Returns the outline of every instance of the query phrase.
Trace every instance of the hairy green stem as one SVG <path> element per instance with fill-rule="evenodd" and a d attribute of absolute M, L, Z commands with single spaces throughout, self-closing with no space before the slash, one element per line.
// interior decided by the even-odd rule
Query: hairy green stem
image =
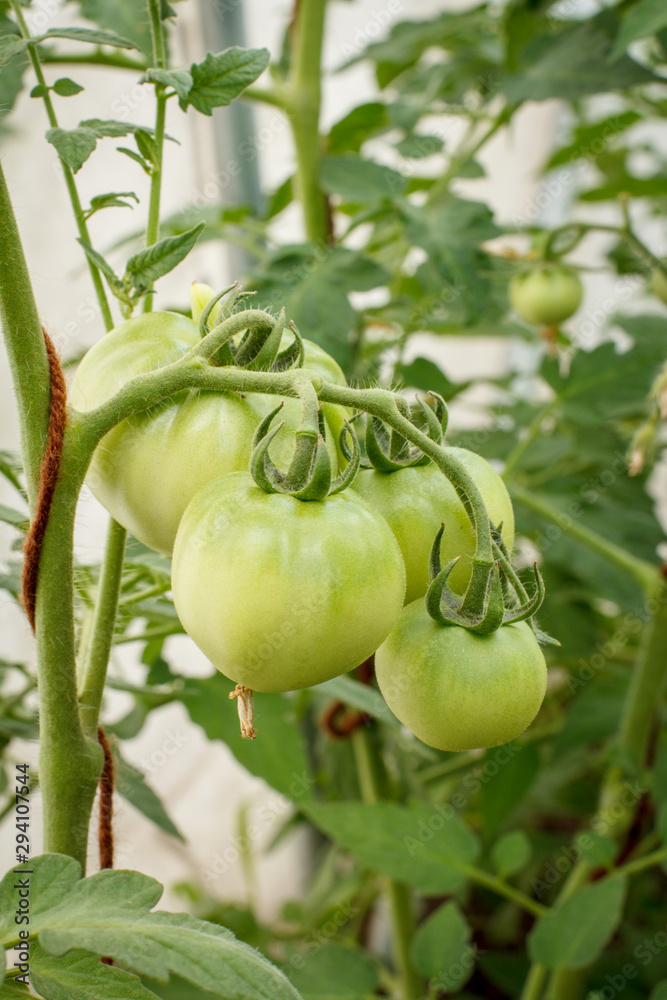
<path fill-rule="evenodd" d="M 90 237 L 72 170 L 64 160 L 60 158 L 61 165 L 73 210 L 79 235 L 86 243 L 91 244 Z M 36 46 L 32 43 L 27 50 L 38 82 L 43 89 L 42 95 L 51 128 L 59 128 L 57 118 L 43 72 Z M 113 322 L 101 275 L 98 268 L 87 258 L 87 262 L 104 321 L 107 331 L 113 327 Z M 30 33 L 22 13 L 18 0 L 10 0 L 15 15 L 23 38 L 31 39 Z"/>
<path fill-rule="evenodd" d="M 297 192 L 302 208 L 306 238 L 320 245 L 328 241 L 328 225 L 326 200 L 319 183 L 320 152 L 321 141 L 319 130 L 321 95 L 321 63 L 326 7 L 326 0 L 299 0 L 294 27 L 294 37 L 293 66 L 289 91 L 290 120 L 296 152 L 297 166 Z"/>
<path fill-rule="evenodd" d="M 513 481 L 508 481 L 507 485 L 513 500 L 555 524 L 566 534 L 582 543 L 605 558 L 614 565 L 631 575 L 647 593 L 654 593 L 658 579 L 658 568 L 650 563 L 634 555 L 585 526 L 576 522 L 573 516 L 551 505 L 549 501 L 531 492 Z"/>
<path fill-rule="evenodd" d="M 22 458 L 30 507 L 33 512 L 37 495 L 42 458 L 48 433 L 50 405 L 50 370 L 42 330 L 22 244 L 4 173 L 0 164 L 0 228 L 3 244 L 2 249 L 3 265 L 0 271 L 0 320 L 14 385 L 19 421 Z"/>
<path fill-rule="evenodd" d="M 421 978 L 413 967 L 410 958 L 410 945 L 415 929 L 415 922 L 411 892 L 407 885 L 386 879 L 386 890 L 391 916 L 394 959 L 400 981 L 401 1000 L 416 1000 L 423 995 L 423 984 Z M 363 801 L 368 804 L 375 804 L 381 800 L 378 783 L 378 769 L 381 765 L 374 750 L 369 733 L 365 728 L 359 727 L 352 733 L 352 740 L 356 766 Z"/>
<path fill-rule="evenodd" d="M 105 551 L 101 568 L 97 598 L 93 614 L 91 642 L 88 648 L 79 696 L 81 724 L 85 735 L 93 739 L 96 733 L 116 619 L 127 533 L 125 529 L 112 519 L 108 528 Z"/>

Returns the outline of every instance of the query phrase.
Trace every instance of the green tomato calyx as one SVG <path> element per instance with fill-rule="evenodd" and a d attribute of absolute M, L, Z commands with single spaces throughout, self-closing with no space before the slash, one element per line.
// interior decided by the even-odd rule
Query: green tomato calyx
<path fill-rule="evenodd" d="M 257 311 L 253 310 L 253 323 L 241 332 L 239 341 L 234 339 L 239 332 L 238 328 L 230 331 L 213 356 L 211 362 L 217 366 L 233 366 L 250 370 L 275 371 L 285 371 L 294 367 L 302 367 L 305 350 L 302 338 L 295 324 L 291 321 L 288 327 L 295 339 L 281 352 L 280 348 L 286 321 L 284 309 L 277 318 L 266 312 L 266 321 L 257 319 Z M 245 292 L 239 282 L 235 283 L 207 300 L 205 305 L 201 304 L 210 292 L 208 286 L 197 285 L 192 293 L 193 315 L 201 309 L 198 318 L 200 335 L 203 339 L 216 331 L 233 315 L 242 316 L 244 311 L 236 308 L 242 300 L 255 292 Z"/>
<path fill-rule="evenodd" d="M 349 424 L 345 422 L 340 434 L 341 450 L 345 449 L 345 454 L 350 455 L 347 466 L 337 478 L 333 478 L 330 454 L 325 442 L 325 423 L 322 409 L 317 410 L 318 428 L 303 426 L 295 432 L 296 445 L 289 469 L 284 473 L 277 468 L 269 456 L 269 446 L 284 425 L 282 421 L 272 428 L 271 424 L 282 407 L 282 403 L 265 417 L 255 433 L 250 465 L 250 471 L 257 485 L 266 492 L 287 494 L 304 501 L 319 501 L 341 491 L 351 484 L 357 473 L 359 466 L 360 454 L 358 442 Z M 350 439 L 351 449 L 348 441 L 343 442 L 347 435 Z"/>
<path fill-rule="evenodd" d="M 473 557 L 470 581 L 463 597 L 456 594 L 448 584 L 448 578 L 458 561 L 458 557 L 441 567 L 440 548 L 445 527 L 443 523 L 437 534 L 430 555 L 430 583 L 426 596 L 426 608 L 432 619 L 444 626 L 458 625 L 477 635 L 490 635 L 503 625 L 531 619 L 540 607 L 545 595 L 544 582 L 538 568 L 534 563 L 535 593 L 529 597 L 512 566 L 498 526 L 492 529 L 495 562 L 489 563 Z"/>
<path fill-rule="evenodd" d="M 379 418 L 368 416 L 366 423 L 365 443 L 367 460 L 365 466 L 386 473 L 397 471 L 403 468 L 429 464 L 431 459 L 418 448 L 412 445 L 399 433 L 387 427 Z M 430 438 L 440 445 L 443 441 L 448 419 L 448 411 L 444 400 L 438 393 L 430 392 L 434 405 L 430 405 L 419 397 L 415 406 L 407 410 L 406 415 L 416 426 L 420 426 Z"/>

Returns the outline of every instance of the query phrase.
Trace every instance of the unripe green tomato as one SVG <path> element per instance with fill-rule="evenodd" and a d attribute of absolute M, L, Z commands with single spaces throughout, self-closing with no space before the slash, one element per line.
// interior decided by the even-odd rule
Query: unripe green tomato
<path fill-rule="evenodd" d="M 475 550 L 475 533 L 463 505 L 450 481 L 434 464 L 406 468 L 389 473 L 363 469 L 354 480 L 354 490 L 386 518 L 397 539 L 405 562 L 407 575 L 406 603 L 410 603 L 425 594 L 429 583 L 429 556 L 438 530 L 443 522 L 445 527 L 441 546 L 442 565 L 461 555 L 447 582 L 456 591 L 462 594 L 470 578 L 471 560 Z M 449 447 L 449 452 L 463 464 L 479 488 L 493 524 L 503 523 L 502 534 L 510 551 L 514 541 L 514 515 L 510 498 L 502 478 L 484 458 L 466 449 Z"/>
<path fill-rule="evenodd" d="M 253 434 L 262 417 L 280 401 L 276 396 L 245 395 L 186 390 L 148 411 L 129 417 L 106 435 L 96 450 L 86 480 L 93 493 L 118 522 L 147 546 L 170 555 L 180 519 L 189 501 L 205 484 L 227 472 L 248 470 Z M 178 359 L 200 340 L 198 326 L 191 320 L 177 313 L 153 312 L 126 321 L 97 342 L 83 358 L 68 397 L 73 407 L 84 412 L 103 404 L 132 377 L 158 368 Z M 271 458 L 282 468 L 287 468 L 294 449 L 294 434 L 301 420 L 301 405 L 297 399 L 285 399 L 281 415 L 286 424 L 270 447 Z M 315 344 L 306 341 L 306 364 L 324 378 L 345 384 L 344 376 L 334 361 Z M 343 409 L 329 404 L 325 415 L 337 423 L 327 441 L 335 469 L 337 465 L 335 434 L 347 414 Z"/>
<path fill-rule="evenodd" d="M 423 600 L 407 605 L 389 636 L 376 652 L 375 663 L 378 685 L 389 707 L 399 720 L 426 744 L 445 751 L 457 751 L 498 746 L 515 738 L 527 728 L 537 714 L 545 694 L 547 674 L 545 659 L 530 626 L 524 622 L 503 626 L 489 636 L 478 636 L 459 626 L 443 626 L 428 616 Z"/>
<path fill-rule="evenodd" d="M 650 285 L 650 289 L 655 296 L 660 299 L 660 301 L 667 305 L 667 278 L 663 272 L 657 268 L 654 268 L 651 275 Z"/>
<path fill-rule="evenodd" d="M 546 264 L 518 274 L 510 281 L 509 296 L 511 304 L 518 316 L 528 324 L 539 326 L 557 326 L 572 316 L 580 306 L 583 295 L 583 287 L 577 272 L 563 264 Z"/>
<path fill-rule="evenodd" d="M 261 692 L 287 691 L 317 684 L 354 668 L 372 654 L 389 633 L 401 611 L 405 587 L 405 572 L 399 548 L 387 523 L 350 489 L 321 501 L 302 501 L 290 496 L 264 493 L 247 473 L 231 473 L 209 484 L 190 502 L 179 527 L 173 553 L 172 584 L 175 607 L 187 633 L 222 674 L 236 682 Z"/>

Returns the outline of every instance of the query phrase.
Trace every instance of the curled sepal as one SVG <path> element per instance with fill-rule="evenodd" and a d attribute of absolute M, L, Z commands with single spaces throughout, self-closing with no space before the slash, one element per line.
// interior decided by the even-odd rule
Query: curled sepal
<path fill-rule="evenodd" d="M 358 439 L 349 423 L 345 421 L 344 426 L 340 429 L 339 442 L 341 451 L 348 461 L 344 470 L 332 483 L 329 491 L 330 495 L 340 492 L 352 484 L 357 474 L 360 464 L 360 449 Z M 351 450 L 347 440 L 348 435 L 352 443 Z"/>
<path fill-rule="evenodd" d="M 430 394 L 434 401 L 434 406 L 429 405 L 425 400 L 418 398 L 417 403 L 420 409 L 420 413 L 423 417 L 426 425 L 428 436 L 434 441 L 439 444 L 443 442 L 448 422 L 448 411 L 444 399 L 438 393 L 432 392 Z"/>
<path fill-rule="evenodd" d="M 497 565 L 479 567 L 480 575 L 483 569 L 486 577 L 483 597 L 476 607 L 470 607 L 468 597 L 471 585 L 463 598 L 453 592 L 448 584 L 448 578 L 458 561 L 458 557 L 449 562 L 434 578 L 429 586 L 426 596 L 426 607 L 429 614 L 435 621 L 443 625 L 457 625 L 479 635 L 490 635 L 498 629 L 503 622 L 503 602 L 499 571 Z M 473 575 L 476 568 L 473 563 Z"/>
<path fill-rule="evenodd" d="M 234 305 L 243 292 L 239 282 L 235 283 L 209 299 L 203 307 L 199 319 L 199 332 L 202 339 L 220 322 L 230 315 Z M 221 344 L 210 361 L 215 365 L 222 367 L 235 364 L 230 341 L 233 334 L 230 332 L 229 338 Z M 203 301 L 206 296 L 207 292 L 200 290 L 199 298 Z M 227 294 L 231 295 L 223 307 L 221 301 Z M 209 320 L 212 316 L 214 325 L 209 326 Z M 202 286 L 203 290 L 209 286 Z"/>
<path fill-rule="evenodd" d="M 379 471 L 388 473 L 412 465 L 422 457 L 422 453 L 417 449 L 409 448 L 405 439 L 392 430 L 388 431 L 380 419 L 369 415 L 366 422 L 365 444 L 367 457 L 372 466 Z"/>
<path fill-rule="evenodd" d="M 281 472 L 272 461 L 268 452 L 270 444 L 284 424 L 271 428 L 270 424 L 280 408 L 276 408 L 273 412 L 265 417 L 255 434 L 250 465 L 250 471 L 257 485 L 267 492 L 289 495 L 301 500 L 322 500 L 328 495 L 332 484 L 331 459 L 324 438 L 323 416 L 318 415 L 319 431 L 303 427 L 295 433 L 296 445 L 289 468 L 286 473 Z"/>
<path fill-rule="evenodd" d="M 271 370 L 279 349 L 285 324 L 285 313 L 284 308 L 276 319 L 267 312 L 266 316 L 266 322 L 247 330 L 237 345 L 232 347 L 235 365 L 249 370 L 260 370 L 267 371 Z"/>
<path fill-rule="evenodd" d="M 303 340 L 299 331 L 292 320 L 289 325 L 289 329 L 294 337 L 293 342 L 285 349 L 277 354 L 272 367 L 271 371 L 285 371 L 289 369 L 303 367 L 305 352 L 305 348 Z"/>
<path fill-rule="evenodd" d="M 545 593 L 545 585 L 541 574 L 536 563 L 533 563 L 533 569 L 536 587 L 533 596 L 517 607 L 509 610 L 505 612 L 503 619 L 503 624 L 509 624 L 530 619 L 537 613 L 544 599 Z"/>

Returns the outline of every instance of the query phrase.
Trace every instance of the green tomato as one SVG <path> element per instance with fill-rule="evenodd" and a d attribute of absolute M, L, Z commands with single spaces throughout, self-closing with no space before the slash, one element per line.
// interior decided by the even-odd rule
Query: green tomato
<path fill-rule="evenodd" d="M 572 316 L 580 306 L 583 295 L 583 287 L 577 272 L 567 266 L 556 264 L 548 264 L 518 274 L 510 281 L 509 292 L 510 302 L 519 317 L 527 323 L 538 326 L 557 326 Z"/>
<path fill-rule="evenodd" d="M 398 546 L 386 522 L 350 489 L 321 501 L 302 501 L 287 495 L 264 493 L 247 473 L 231 473 L 207 485 L 190 503 L 182 519 L 175 542 L 172 569 L 172 585 L 175 607 L 186 631 L 219 671 L 234 681 L 261 692 L 287 691 L 321 683 L 362 663 L 386 637 L 400 614 L 405 588 L 405 571 Z"/>
<path fill-rule="evenodd" d="M 650 285 L 650 289 L 655 296 L 662 302 L 667 305 L 667 278 L 663 272 L 657 268 L 654 268 L 651 275 Z"/>
<path fill-rule="evenodd" d="M 451 483 L 434 464 L 406 468 L 388 473 L 362 469 L 354 481 L 354 489 L 387 520 L 397 539 L 406 565 L 407 577 L 406 603 L 410 603 L 425 594 L 429 583 L 429 556 L 436 534 L 443 522 L 445 526 L 441 547 L 442 566 L 457 556 L 461 558 L 449 577 L 449 585 L 460 594 L 464 591 L 470 577 L 472 556 L 475 550 L 475 533 L 463 505 Z M 503 524 L 502 533 L 510 551 L 514 540 L 514 516 L 510 498 L 502 479 L 487 461 L 475 453 L 463 448 L 449 448 L 449 452 L 463 464 L 478 486 L 493 522 Z"/>
<path fill-rule="evenodd" d="M 503 626 L 490 636 L 478 636 L 459 626 L 442 626 L 428 615 L 423 601 L 419 600 L 407 606 L 389 636 L 376 653 L 375 661 L 377 681 L 387 704 L 399 720 L 426 744 L 448 752 L 498 746 L 515 738 L 525 730 L 537 714 L 545 694 L 547 674 L 545 659 L 530 626 L 524 622 Z"/>
<path fill-rule="evenodd" d="M 275 397 L 250 394 L 246 396 L 193 390 L 180 393 L 156 407 L 125 420 L 106 435 L 95 452 L 86 480 L 92 492 L 118 522 L 149 547 L 170 555 L 180 519 L 189 501 L 205 484 L 227 472 L 247 470 L 255 430 L 262 417 L 280 401 Z M 103 404 L 132 377 L 175 361 L 200 341 L 197 324 L 179 314 L 157 311 L 124 322 L 93 346 L 82 360 L 70 392 L 70 403 L 77 409 L 85 412 Z M 301 418 L 301 405 L 297 399 L 285 399 L 281 417 L 286 424 L 271 446 L 271 457 L 280 467 L 287 468 L 294 449 L 294 435 Z M 306 342 L 306 365 L 327 380 L 345 384 L 343 373 L 332 359 L 316 345 Z M 326 414 L 335 424 L 336 433 L 347 414 L 343 409 L 329 404 Z M 337 468 L 336 447 L 333 428 L 328 442 L 333 464 Z"/>

